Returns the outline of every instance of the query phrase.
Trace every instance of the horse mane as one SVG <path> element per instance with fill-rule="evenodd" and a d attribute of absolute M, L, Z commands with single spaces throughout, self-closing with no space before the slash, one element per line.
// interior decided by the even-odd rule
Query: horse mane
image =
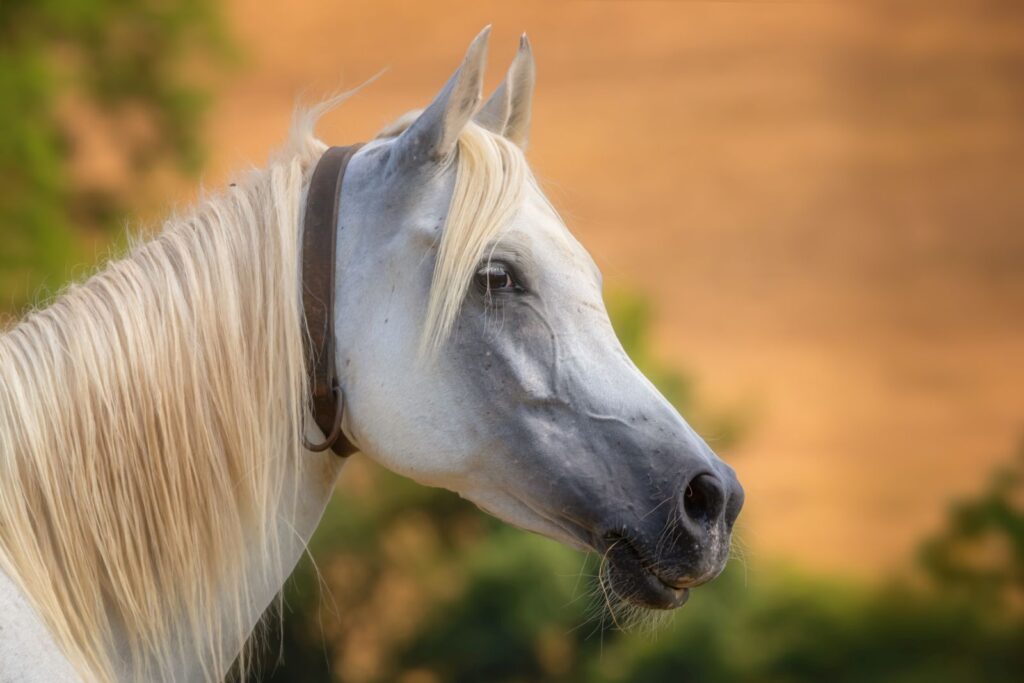
<path fill-rule="evenodd" d="M 310 175 L 326 146 L 312 135 L 315 122 L 345 96 L 297 113 L 287 145 L 264 169 L 251 170 L 224 192 L 202 198 L 190 212 L 169 218 L 154 240 L 134 243 L 127 254 L 83 283 L 70 286 L 50 307 L 33 312 L 0 336 L 0 569 L 21 587 L 70 661 L 87 680 L 112 680 L 117 656 L 126 661 L 136 681 L 173 676 L 172 652 L 187 645 L 197 650 L 205 678 L 223 678 L 222 664 L 238 651 L 244 675 L 250 626 L 244 615 L 251 611 L 247 554 L 261 552 L 268 577 L 284 567 L 270 527 L 277 521 L 286 471 L 303 455 L 299 439 L 308 410 L 304 331 L 299 286 L 299 246 L 301 212 Z M 459 139 L 457 180 L 436 263 L 422 347 L 436 351 L 450 331 L 477 262 L 516 206 L 529 173 L 519 148 L 471 123 Z"/>
<path fill-rule="evenodd" d="M 132 246 L 129 252 L 84 283 L 71 286 L 49 307 L 34 312 L 0 337 L 0 567 L 22 588 L 71 662 L 89 681 L 113 678 L 114 633 L 127 637 L 126 656 L 138 681 L 167 676 L 173 644 L 197 646 L 208 679 L 224 677 L 216 668 L 245 644 L 250 624 L 243 623 L 250 587 L 241 566 L 253 545 L 266 556 L 268 573 L 281 561 L 271 533 L 252 534 L 276 521 L 283 470 L 297 462 L 307 398 L 298 263 L 299 218 L 306 184 L 324 145 L 311 136 L 316 110 L 298 118 L 289 145 L 265 169 L 250 171 L 222 194 L 206 197 L 186 215 L 170 218 L 153 240 Z"/>

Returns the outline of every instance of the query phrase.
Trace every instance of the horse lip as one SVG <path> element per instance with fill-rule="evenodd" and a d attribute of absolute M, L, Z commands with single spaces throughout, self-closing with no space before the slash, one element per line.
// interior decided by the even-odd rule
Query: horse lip
<path fill-rule="evenodd" d="M 658 573 L 655 568 L 649 565 L 629 537 L 618 533 L 610 533 L 603 536 L 605 555 L 609 560 L 613 570 L 629 576 L 634 585 L 643 586 L 643 590 L 633 594 L 638 599 L 641 592 L 647 596 L 641 601 L 645 606 L 657 609 L 675 609 L 685 604 L 689 598 L 690 588 L 698 584 L 687 577 L 680 579 L 667 579 Z M 634 601 L 634 597 L 626 597 L 627 600 Z"/>
<path fill-rule="evenodd" d="M 651 609 L 667 610 L 679 608 L 687 602 L 690 594 L 690 587 L 677 588 L 665 583 L 654 572 L 628 559 L 612 559 L 610 570 L 611 587 L 622 599 Z M 622 586 L 625 581 L 625 590 L 616 588 Z"/>
<path fill-rule="evenodd" d="M 670 598 L 668 605 L 670 608 L 675 609 L 684 606 L 690 597 L 690 588 L 686 587 L 680 589 L 668 588 Z"/>
<path fill-rule="evenodd" d="M 693 580 L 688 577 L 682 577 L 673 579 L 667 578 L 652 569 L 647 570 L 662 584 L 666 587 L 672 590 L 685 590 L 700 585 L 700 582 Z"/>

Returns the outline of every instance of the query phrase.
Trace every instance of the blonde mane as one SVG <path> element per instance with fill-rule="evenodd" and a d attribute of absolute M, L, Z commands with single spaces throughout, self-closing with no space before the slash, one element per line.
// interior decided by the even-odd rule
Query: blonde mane
<path fill-rule="evenodd" d="M 265 169 L 252 171 L 224 193 L 203 199 L 190 214 L 168 220 L 159 234 L 84 283 L 70 287 L 51 307 L 33 313 L 0 337 L 0 569 L 21 587 L 67 656 L 86 680 L 111 681 L 117 656 L 127 657 L 135 681 L 168 676 L 174 649 L 189 645 L 199 653 L 205 678 L 223 678 L 220 662 L 243 650 L 248 637 L 249 588 L 258 579 L 246 576 L 246 557 L 255 550 L 264 557 L 267 577 L 282 568 L 271 528 L 278 516 L 285 472 L 303 455 L 299 439 L 308 410 L 299 279 L 299 227 L 306 183 L 325 146 L 313 137 L 314 122 L 335 100 L 298 115 L 288 146 Z M 459 140 L 457 179 L 448 222 L 441 239 L 423 337 L 424 349 L 436 350 L 450 332 L 475 267 L 513 211 L 530 176 L 521 152 L 512 143 L 470 124 Z"/>
<path fill-rule="evenodd" d="M 304 346 L 298 292 L 298 222 L 305 181 L 323 146 L 308 136 L 262 171 L 252 171 L 224 194 L 205 199 L 191 215 L 167 221 L 161 233 L 83 284 L 70 287 L 51 307 L 34 313 L 0 338 L 0 568 L 22 587 L 73 664 L 89 678 L 111 679 L 115 631 L 124 634 L 137 681 L 168 670 L 171 644 L 195 642 L 210 680 L 224 675 L 209 668 L 223 659 L 224 641 L 244 644 L 249 624 L 242 624 L 249 586 L 242 569 L 253 528 L 267 530 L 276 518 L 283 469 L 298 460 L 305 404 Z M 270 533 L 261 533 L 268 572 L 280 561 Z"/>

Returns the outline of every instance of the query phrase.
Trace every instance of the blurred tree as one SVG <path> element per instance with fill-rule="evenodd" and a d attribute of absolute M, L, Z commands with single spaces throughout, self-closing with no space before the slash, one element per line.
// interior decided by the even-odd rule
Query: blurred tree
<path fill-rule="evenodd" d="M 954 505 L 946 531 L 925 543 L 921 554 L 922 562 L 933 582 L 942 590 L 984 606 L 994 614 L 1007 618 L 1024 617 L 1024 444 L 1022 444 L 1015 459 L 993 473 L 989 487 L 977 498 Z"/>
<path fill-rule="evenodd" d="M 108 229 L 118 223 L 128 196 L 137 191 L 154 166 L 167 161 L 184 173 L 198 170 L 201 159 L 198 118 L 205 102 L 195 59 L 205 54 L 220 59 L 228 54 L 216 4 L 200 0 L 5 0 L 0 3 L 0 189 L 0 314 L 13 311 L 40 294 L 51 293 L 65 281 L 70 263 L 81 260 L 86 241 L 80 229 Z M 94 110 L 110 129 L 108 151 L 124 161 L 126 181 L 115 190 L 87 177 L 72 178 L 71 170 L 84 137 L 101 127 L 75 125 Z"/>

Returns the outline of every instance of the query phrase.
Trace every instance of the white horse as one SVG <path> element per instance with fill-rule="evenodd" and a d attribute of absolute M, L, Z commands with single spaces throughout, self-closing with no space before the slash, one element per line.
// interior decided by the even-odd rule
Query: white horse
<path fill-rule="evenodd" d="M 299 249 L 306 188 L 325 146 L 311 132 L 326 104 L 298 116 L 287 147 L 267 165 L 167 223 L 161 233 L 0 336 L 0 681 L 221 680 L 236 659 L 246 667 L 245 643 L 307 545 L 344 464 L 344 458 L 305 450 L 302 439 L 324 439 L 310 417 Z M 342 186 L 335 258 L 338 276 L 334 298 L 336 363 L 347 403 L 343 434 L 367 456 L 422 483 L 450 488 L 505 521 L 607 557 L 606 587 L 618 599 L 649 608 L 678 608 L 693 587 L 714 578 L 726 563 L 732 527 L 742 504 L 742 491 L 731 468 L 721 462 L 629 360 L 615 336 L 603 304 L 599 271 L 539 190 L 524 158 L 535 69 L 525 37 L 504 84 L 480 107 L 487 29 L 473 41 L 461 66 L 425 111 L 404 117 L 353 156 Z"/>

